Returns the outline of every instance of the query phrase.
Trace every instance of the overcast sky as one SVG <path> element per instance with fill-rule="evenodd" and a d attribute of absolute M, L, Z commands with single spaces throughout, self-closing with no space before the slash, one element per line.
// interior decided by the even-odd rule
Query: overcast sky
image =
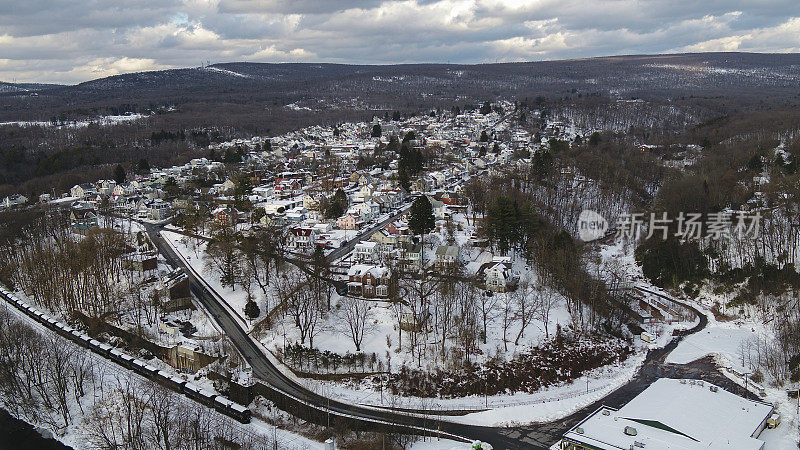
<path fill-rule="evenodd" d="M 470 63 L 547 60 L 612 55 L 712 51 L 800 52 L 800 0 L 412 0 L 408 1 L 352 0 L 78 0 L 0 0 L 0 80 L 73 83 L 126 72 L 181 67 L 195 67 L 204 62 L 329 62 L 382 64 L 415 62 Z"/>

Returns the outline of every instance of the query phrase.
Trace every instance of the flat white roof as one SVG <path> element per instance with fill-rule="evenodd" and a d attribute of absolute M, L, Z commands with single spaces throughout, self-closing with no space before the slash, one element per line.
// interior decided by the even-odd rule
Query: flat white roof
<path fill-rule="evenodd" d="M 567 440 L 588 444 L 599 449 L 610 450 L 637 448 L 654 449 L 702 449 L 709 450 L 724 449 L 761 450 L 765 442 L 756 439 L 766 418 L 772 413 L 773 407 L 767 404 L 748 400 L 703 381 L 662 378 L 656 381 L 644 391 L 619 410 L 601 408 L 564 435 Z M 631 436 L 625 433 L 626 426 L 636 429 L 636 436 Z M 718 391 L 712 392 L 712 386 Z"/>

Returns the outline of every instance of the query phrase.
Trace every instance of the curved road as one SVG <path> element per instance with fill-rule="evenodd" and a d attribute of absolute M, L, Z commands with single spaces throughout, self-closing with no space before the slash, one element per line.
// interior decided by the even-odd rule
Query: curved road
<path fill-rule="evenodd" d="M 218 295 L 201 282 L 170 246 L 165 243 L 158 233 L 158 227 L 148 225 L 147 229 L 150 236 L 168 262 L 176 267 L 182 267 L 190 279 L 192 292 L 209 312 L 231 340 L 252 368 L 254 375 L 276 389 L 314 407 L 322 412 L 359 419 L 368 422 L 382 422 L 416 428 L 421 432 L 427 431 L 428 435 L 437 435 L 437 427 L 443 437 L 465 440 L 477 439 L 491 443 L 495 449 L 518 448 L 519 444 L 500 433 L 498 429 L 486 427 L 477 427 L 438 420 L 436 417 L 424 417 L 348 404 L 316 394 L 288 377 L 271 363 L 240 325 L 221 304 Z"/>
<path fill-rule="evenodd" d="M 666 355 L 675 348 L 683 337 L 696 332 L 705 327 L 708 318 L 690 305 L 684 305 L 698 314 L 700 321 L 695 327 L 676 336 L 666 347 L 649 352 L 642 367 L 633 379 L 602 399 L 562 419 L 547 423 L 535 423 L 520 427 L 498 428 L 467 425 L 442 420 L 441 416 L 426 416 L 405 414 L 389 410 L 359 406 L 338 401 L 313 392 L 288 377 L 275 366 L 271 362 L 221 303 L 221 298 L 194 274 L 188 266 L 160 236 L 160 227 L 153 225 L 145 225 L 151 238 L 170 264 L 176 267 L 182 267 L 190 279 L 192 292 L 229 337 L 251 367 L 256 377 L 268 383 L 274 388 L 311 406 L 321 412 L 371 423 L 380 422 L 414 428 L 421 434 L 464 440 L 479 440 L 490 443 L 495 449 L 507 449 L 524 448 L 547 449 L 561 438 L 565 432 L 602 404 L 614 407 L 621 407 L 660 377 L 706 379 L 729 389 L 732 382 L 720 374 L 711 360 L 706 358 L 684 365 L 665 364 Z"/>

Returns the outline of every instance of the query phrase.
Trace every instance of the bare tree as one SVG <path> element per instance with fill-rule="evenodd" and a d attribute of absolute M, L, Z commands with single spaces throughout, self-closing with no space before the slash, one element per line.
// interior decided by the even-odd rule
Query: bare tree
<path fill-rule="evenodd" d="M 345 333 L 350 337 L 354 344 L 356 351 L 361 351 L 361 345 L 365 336 L 370 330 L 371 313 L 368 301 L 349 297 L 341 297 L 340 302 L 342 315 L 344 320 L 345 328 Z"/>
<path fill-rule="evenodd" d="M 514 342 L 516 346 L 524 335 L 526 329 L 536 316 L 540 304 L 542 300 L 542 294 L 539 286 L 532 286 L 526 282 L 522 282 L 512 296 L 514 302 L 516 307 L 516 315 L 520 323 L 520 328 Z"/>

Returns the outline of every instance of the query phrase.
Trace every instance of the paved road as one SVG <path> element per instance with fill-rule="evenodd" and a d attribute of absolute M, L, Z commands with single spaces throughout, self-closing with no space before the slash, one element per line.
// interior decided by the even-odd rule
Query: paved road
<path fill-rule="evenodd" d="M 218 295 L 198 280 L 192 272 L 158 234 L 158 227 L 147 226 L 148 233 L 171 265 L 183 267 L 190 279 L 192 291 L 239 350 L 252 369 L 256 377 L 267 382 L 273 387 L 311 405 L 315 405 L 321 412 L 329 411 L 334 415 L 344 415 L 367 421 L 380 421 L 409 426 L 428 430 L 430 434 L 435 435 L 437 426 L 443 434 L 472 439 L 479 439 L 493 444 L 495 449 L 519 447 L 513 440 L 509 440 L 495 429 L 486 427 L 475 427 L 436 420 L 432 418 L 413 416 L 348 404 L 324 397 L 311 391 L 289 378 L 273 365 L 250 338 L 239 324 L 221 304 Z"/>
<path fill-rule="evenodd" d="M 410 207 L 410 203 L 405 204 L 398 210 L 385 219 L 364 231 L 358 234 L 358 236 L 350 240 L 344 245 L 335 249 L 326 256 L 327 262 L 332 262 L 342 257 L 351 252 L 359 241 L 370 236 L 390 223 L 406 212 Z"/>
<path fill-rule="evenodd" d="M 464 425 L 434 418 L 414 416 L 386 410 L 381 410 L 348 404 L 314 393 L 285 375 L 271 363 L 221 303 L 221 298 L 206 285 L 200 282 L 186 265 L 162 239 L 158 233 L 161 228 L 147 224 L 148 233 L 169 262 L 176 267 L 182 267 L 191 280 L 192 291 L 217 322 L 251 366 L 256 377 L 267 382 L 276 389 L 297 398 L 321 411 L 365 421 L 380 421 L 427 430 L 432 435 L 436 435 L 436 430 L 458 437 L 481 440 L 492 444 L 495 449 L 512 449 L 521 448 L 546 449 L 559 440 L 565 432 L 601 405 L 619 408 L 641 392 L 660 377 L 705 379 L 737 393 L 738 387 L 720 373 L 711 359 L 706 358 L 685 365 L 665 364 L 666 356 L 675 348 L 684 336 L 698 331 L 705 327 L 708 318 L 689 305 L 684 305 L 696 312 L 700 318 L 698 325 L 674 338 L 665 348 L 650 351 L 641 369 L 633 379 L 602 399 L 562 419 L 547 423 L 538 423 L 512 428 L 498 428 Z M 395 218 L 390 217 L 366 232 L 371 232 Z"/>

